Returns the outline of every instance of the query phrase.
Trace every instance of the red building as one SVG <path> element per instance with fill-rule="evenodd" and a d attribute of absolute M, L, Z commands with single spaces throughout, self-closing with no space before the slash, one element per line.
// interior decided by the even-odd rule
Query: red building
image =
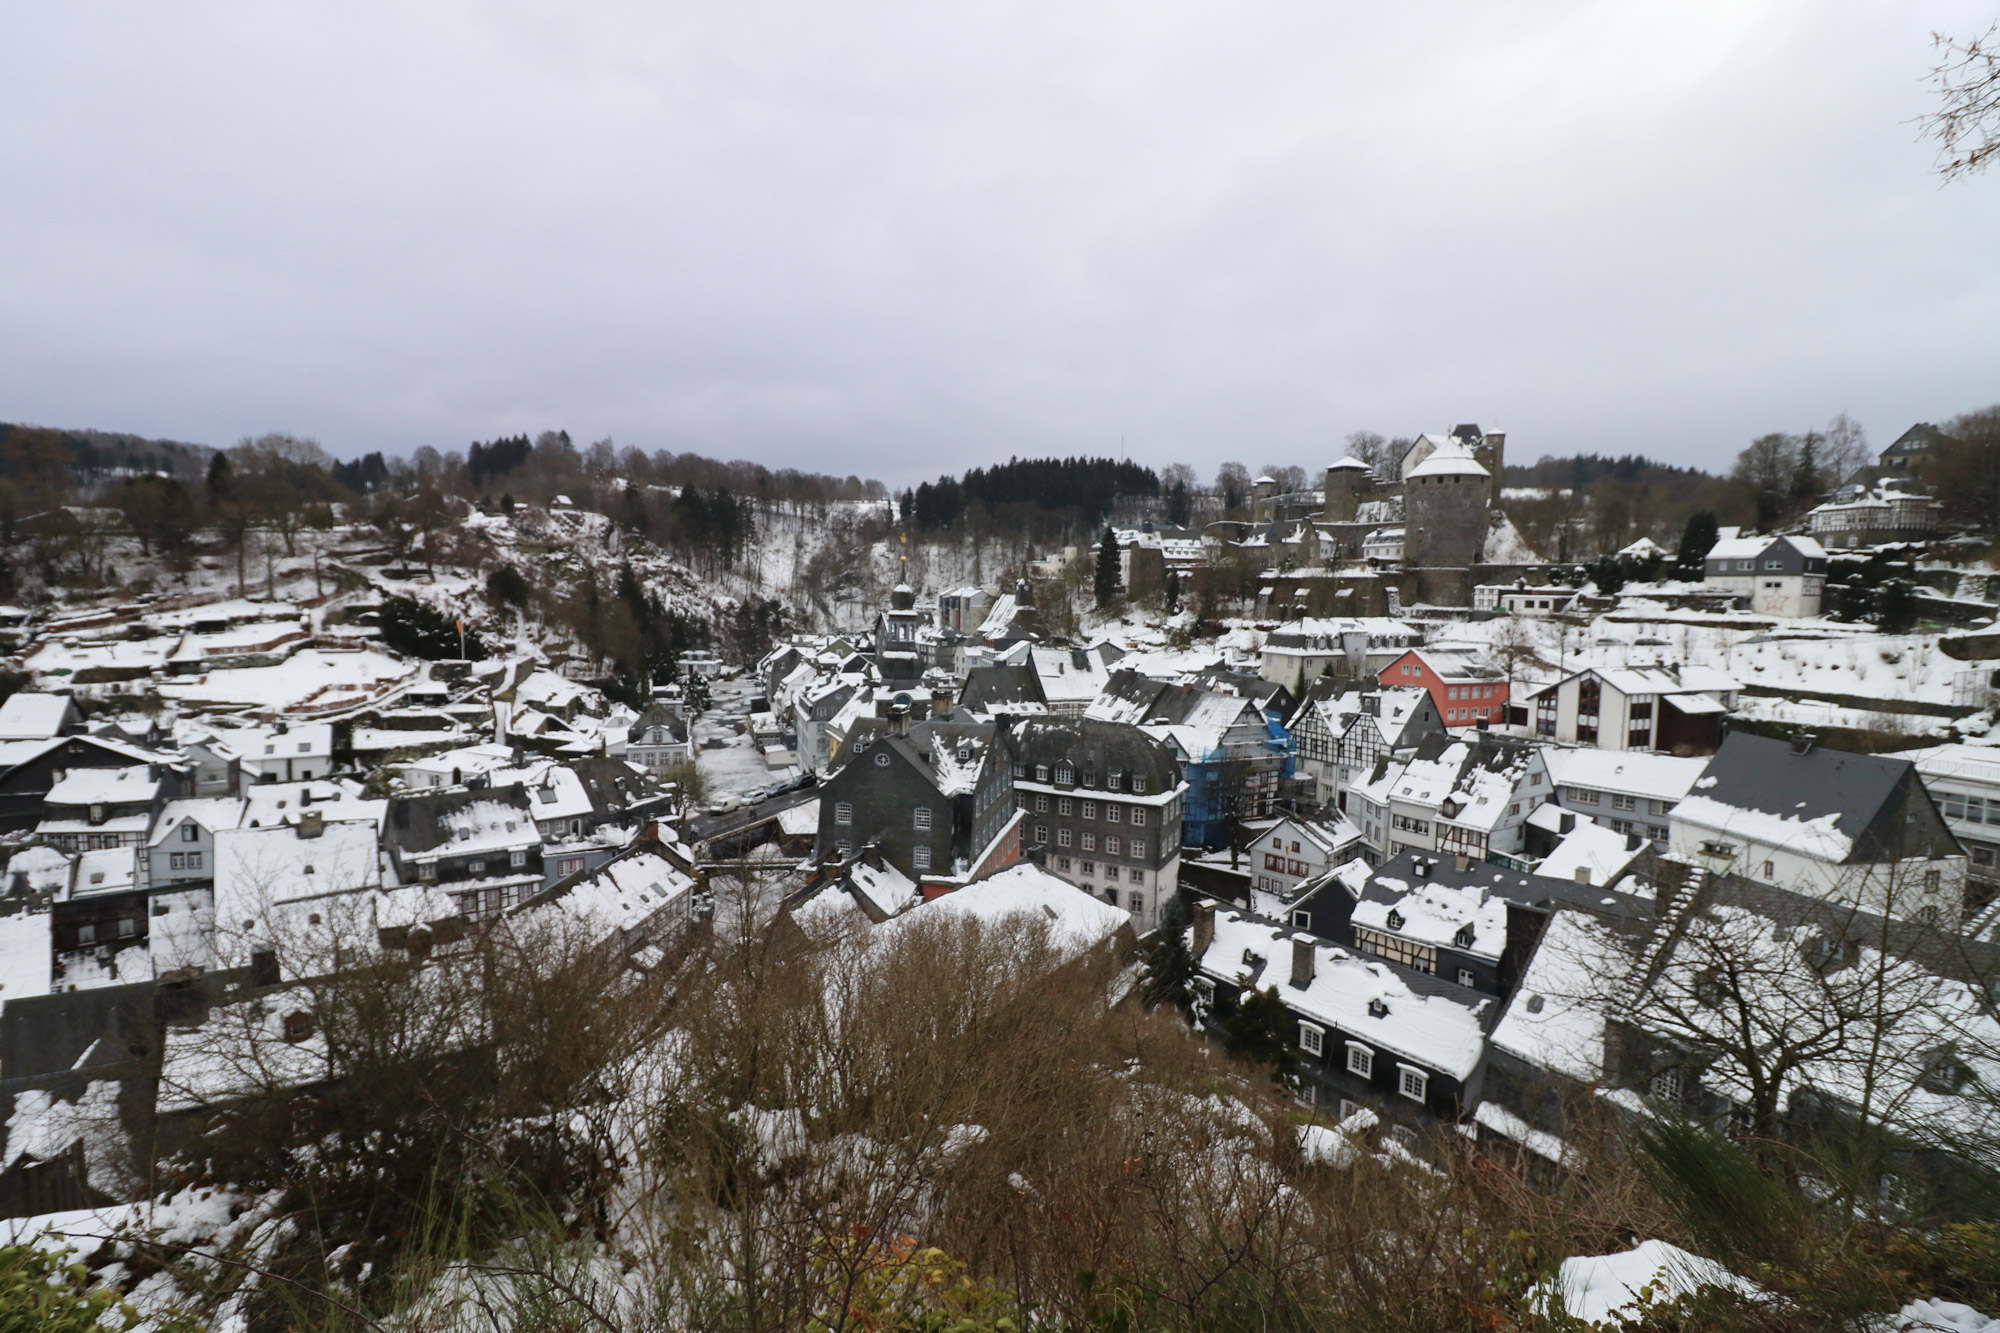
<path fill-rule="evenodd" d="M 1411 649 L 1381 670 L 1380 679 L 1382 686 L 1425 688 L 1447 728 L 1475 726 L 1481 722 L 1502 726 L 1506 721 L 1510 683 L 1503 673 L 1469 650 L 1418 649 Z"/>

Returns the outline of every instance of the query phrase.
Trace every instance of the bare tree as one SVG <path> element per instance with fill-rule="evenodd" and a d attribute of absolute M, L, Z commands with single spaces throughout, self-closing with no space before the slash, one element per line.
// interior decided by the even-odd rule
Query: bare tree
<path fill-rule="evenodd" d="M 1371 470 L 1376 468 L 1382 460 L 1387 441 L 1380 433 L 1364 430 L 1358 430 L 1349 434 L 1345 440 L 1348 456 L 1368 465 Z"/>
<path fill-rule="evenodd" d="M 1964 41 L 1933 32 L 1933 43 L 1938 55 L 1930 76 L 1941 105 L 1919 120 L 1924 136 L 1936 141 L 1938 148 L 1935 170 L 1946 181 L 1983 171 L 2000 149 L 2000 23 L 1996 23 L 1980 36 Z"/>

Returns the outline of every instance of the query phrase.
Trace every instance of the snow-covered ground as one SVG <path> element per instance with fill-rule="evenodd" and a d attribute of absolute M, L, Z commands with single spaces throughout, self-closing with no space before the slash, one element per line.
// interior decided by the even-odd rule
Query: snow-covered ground
<path fill-rule="evenodd" d="M 711 799 L 762 791 L 773 783 L 796 776 L 799 769 L 789 766 L 775 771 L 767 767 L 751 736 L 736 729 L 749 717 L 749 699 L 758 687 L 753 677 L 741 676 L 712 682 L 712 706 L 694 721 L 693 732 L 698 770 L 708 779 Z M 708 748 L 709 741 L 722 741 L 720 748 Z"/>

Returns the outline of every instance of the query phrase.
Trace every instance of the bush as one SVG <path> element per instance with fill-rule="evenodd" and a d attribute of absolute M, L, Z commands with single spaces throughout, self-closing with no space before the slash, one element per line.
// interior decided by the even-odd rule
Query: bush
<path fill-rule="evenodd" d="M 432 661 L 459 660 L 478 661 L 489 657 L 490 651 L 477 634 L 468 631 L 461 640 L 454 618 L 426 604 L 409 597 L 388 597 L 378 612 L 383 643 L 395 652 Z"/>

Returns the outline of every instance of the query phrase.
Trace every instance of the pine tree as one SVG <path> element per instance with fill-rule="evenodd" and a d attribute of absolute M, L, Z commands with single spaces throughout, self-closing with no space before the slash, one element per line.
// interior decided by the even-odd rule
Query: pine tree
<path fill-rule="evenodd" d="M 1184 481 L 1176 480 L 1169 493 L 1167 508 L 1167 521 L 1171 526 L 1183 527 L 1188 523 L 1191 513 L 1190 497 Z"/>
<path fill-rule="evenodd" d="M 1119 583 L 1119 548 L 1113 531 L 1107 527 L 1099 547 L 1094 578 L 1094 591 L 1097 609 L 1108 610 L 1116 601 Z"/>
<path fill-rule="evenodd" d="M 1283 1003 L 1274 985 L 1263 991 L 1246 990 L 1236 1012 L 1229 1018 L 1225 1045 L 1229 1053 L 1253 1064 L 1268 1067 L 1279 1082 L 1290 1084 L 1295 1078 L 1296 1058 L 1293 1054 L 1297 1023 Z"/>
<path fill-rule="evenodd" d="M 1141 950 L 1143 973 L 1140 996 L 1148 1009 L 1170 1004 L 1185 1012 L 1191 1003 L 1191 984 L 1195 971 L 1195 962 L 1187 940 L 1190 919 L 1179 894 L 1169 898 L 1162 912 L 1160 923 Z"/>
<path fill-rule="evenodd" d="M 1170 568 L 1165 575 L 1163 598 L 1166 612 L 1170 615 L 1179 613 L 1182 593 L 1179 572 Z"/>
<path fill-rule="evenodd" d="M 1716 515 L 1712 511 L 1702 510 L 1690 515 L 1683 530 L 1677 555 L 1681 577 L 1689 579 L 1698 579 L 1702 576 L 1704 559 L 1716 543 L 1719 535 Z"/>

